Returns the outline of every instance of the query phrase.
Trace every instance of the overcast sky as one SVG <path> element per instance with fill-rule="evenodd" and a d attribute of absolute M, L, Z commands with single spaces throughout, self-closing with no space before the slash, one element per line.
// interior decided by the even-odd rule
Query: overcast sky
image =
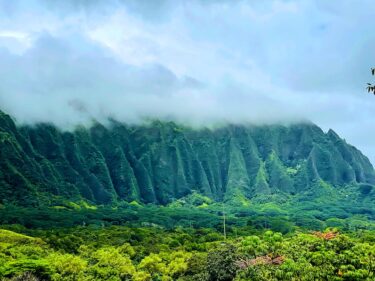
<path fill-rule="evenodd" d="M 375 65 L 375 34 L 374 29 L 375 1 L 371 0 L 316 0 L 296 1 L 226 0 L 207 1 L 149 0 L 107 1 L 101 0 L 62 1 L 36 0 L 0 0 L 0 108 L 12 115 L 21 123 L 29 123 L 49 121 L 66 128 L 94 119 L 103 120 L 109 117 L 128 122 L 136 122 L 145 118 L 166 118 L 194 124 L 211 124 L 219 122 L 247 122 L 266 123 L 311 120 L 326 130 L 332 128 L 350 143 L 358 147 L 375 163 L 375 97 L 365 92 L 366 83 L 371 81 L 370 67 Z"/>

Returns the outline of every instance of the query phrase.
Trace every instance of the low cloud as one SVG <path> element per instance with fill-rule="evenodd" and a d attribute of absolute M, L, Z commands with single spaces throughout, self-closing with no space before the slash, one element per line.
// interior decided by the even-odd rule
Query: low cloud
<path fill-rule="evenodd" d="M 375 60 L 375 35 L 372 31 L 372 20 L 375 14 L 375 4 L 371 1 L 345 1 L 268 1 L 168 1 L 55 1 L 37 0 L 25 1 L 0 1 L 0 108 L 13 115 L 19 123 L 52 122 L 63 128 L 71 128 L 78 124 L 87 124 L 94 119 L 101 121 L 111 118 L 126 122 L 140 122 L 147 118 L 171 119 L 191 124 L 206 125 L 225 122 L 241 122 L 260 123 L 291 122 L 309 119 L 326 129 L 332 128 L 375 160 L 375 145 L 368 140 L 373 139 L 375 103 L 374 97 L 365 93 L 365 83 L 371 80 L 369 70 Z"/>
<path fill-rule="evenodd" d="M 74 40 L 59 39 L 44 35 L 35 42 L 34 46 L 21 55 L 12 54 L 4 49 L 0 54 L 1 67 L 0 74 L 2 81 L 0 88 L 0 102 L 3 108 L 15 116 L 20 123 L 53 122 L 60 126 L 68 126 L 94 119 L 102 120 L 110 117 L 117 118 L 121 120 L 133 122 L 142 117 L 162 117 L 179 112 L 177 97 L 187 98 L 200 88 L 202 83 L 190 77 L 178 77 L 168 69 L 158 64 L 152 64 L 141 67 L 126 64 L 114 58 L 110 52 L 89 39 L 75 36 Z"/>
<path fill-rule="evenodd" d="M 158 64 L 146 64 L 142 66 L 129 65 L 118 59 L 107 49 L 93 41 L 76 35 L 68 39 L 56 38 L 45 34 L 34 42 L 33 46 L 21 55 L 12 54 L 4 49 L 0 54 L 1 67 L 0 75 L 3 79 L 0 88 L 0 101 L 6 111 L 14 115 L 20 123 L 52 122 L 62 127 L 70 127 L 80 123 L 86 123 L 94 119 L 102 121 L 108 118 L 113 118 L 127 122 L 140 122 L 146 118 L 175 119 L 193 124 L 208 124 L 218 122 L 273 122 L 291 120 L 298 115 L 296 108 L 292 109 L 285 101 L 250 88 L 231 78 L 224 79 L 219 83 L 211 83 L 188 76 L 178 76 L 166 67 Z"/>

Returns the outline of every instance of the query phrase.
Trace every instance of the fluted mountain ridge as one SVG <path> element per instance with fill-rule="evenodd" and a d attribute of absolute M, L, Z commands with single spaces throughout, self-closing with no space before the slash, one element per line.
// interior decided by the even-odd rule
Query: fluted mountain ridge
<path fill-rule="evenodd" d="M 107 126 L 97 123 L 89 128 L 80 127 L 70 132 L 61 130 L 50 124 L 37 124 L 33 126 L 17 126 L 12 118 L 0 111 L 0 203 L 14 203 L 22 205 L 36 205 L 51 202 L 57 198 L 76 200 L 84 199 L 97 204 L 109 204 L 120 201 L 166 204 L 189 194 L 194 191 L 216 200 L 229 200 L 237 195 L 250 199 L 262 194 L 284 193 L 293 195 L 312 187 L 319 180 L 334 186 L 344 186 L 348 184 L 366 184 L 370 186 L 375 183 L 375 175 L 373 167 L 367 157 L 340 137 L 331 129 L 326 133 L 313 123 L 302 123 L 285 126 L 281 125 L 228 125 L 215 129 L 202 128 L 198 129 L 182 126 L 172 122 L 155 121 L 144 125 L 129 125 L 114 121 Z"/>

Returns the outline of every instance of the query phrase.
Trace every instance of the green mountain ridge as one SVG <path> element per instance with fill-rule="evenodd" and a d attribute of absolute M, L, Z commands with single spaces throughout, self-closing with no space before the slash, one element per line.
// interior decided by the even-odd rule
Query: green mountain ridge
<path fill-rule="evenodd" d="M 113 121 L 107 126 L 97 123 L 89 128 L 80 127 L 71 132 L 63 131 L 50 124 L 38 124 L 34 126 L 17 126 L 10 116 L 0 111 L 0 204 L 12 203 L 27 206 L 36 206 L 42 204 L 53 204 L 63 199 L 76 201 L 84 199 L 96 204 L 109 204 L 121 201 L 163 204 L 167 204 L 190 194 L 194 191 L 217 201 L 228 200 L 239 196 L 249 199 L 262 195 L 269 195 L 281 193 L 293 195 L 311 189 L 318 182 L 325 182 L 332 186 L 356 185 L 370 194 L 374 193 L 375 173 L 370 161 L 356 148 L 348 144 L 330 129 L 326 134 L 317 126 L 311 123 L 294 124 L 289 126 L 275 125 L 229 125 L 214 129 L 193 129 L 170 122 L 156 121 L 146 125 L 129 125 Z"/>

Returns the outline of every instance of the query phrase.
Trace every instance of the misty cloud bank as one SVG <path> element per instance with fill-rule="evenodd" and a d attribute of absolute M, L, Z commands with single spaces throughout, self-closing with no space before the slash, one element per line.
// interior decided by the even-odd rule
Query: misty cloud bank
<path fill-rule="evenodd" d="M 0 75 L 2 79 L 0 100 L 5 110 L 13 114 L 20 123 L 52 122 L 62 127 L 88 122 L 93 119 L 102 121 L 110 117 L 127 122 L 139 122 L 146 118 L 173 119 L 194 124 L 218 122 L 271 122 L 293 120 L 297 111 L 292 109 L 285 100 L 274 98 L 270 95 L 262 94 L 257 91 L 246 90 L 246 86 L 242 87 L 230 79 L 219 84 L 209 84 L 189 76 L 178 76 L 169 69 L 159 64 L 146 64 L 142 66 L 135 66 L 119 61 L 107 50 L 88 39 L 76 36 L 73 40 L 57 39 L 45 34 L 37 40 L 32 47 L 21 55 L 14 55 L 5 50 L 0 53 L 1 68 Z"/>
<path fill-rule="evenodd" d="M 360 148 L 371 158 L 375 159 L 374 126 L 375 99 L 365 93 L 365 83 L 371 80 L 369 70 L 375 60 L 374 46 L 375 40 L 371 22 L 375 13 L 375 4 L 371 1 L 362 1 L 360 6 L 356 1 L 202 1 L 61 1 L 0 1 L 0 108 L 11 114 L 21 123 L 52 122 L 63 128 L 70 128 L 77 124 L 86 124 L 94 119 L 101 121 L 111 118 L 126 122 L 137 122 L 150 118 L 169 119 L 201 125 L 229 122 L 271 123 L 310 120 L 325 128 L 333 128 L 349 141 Z"/>

